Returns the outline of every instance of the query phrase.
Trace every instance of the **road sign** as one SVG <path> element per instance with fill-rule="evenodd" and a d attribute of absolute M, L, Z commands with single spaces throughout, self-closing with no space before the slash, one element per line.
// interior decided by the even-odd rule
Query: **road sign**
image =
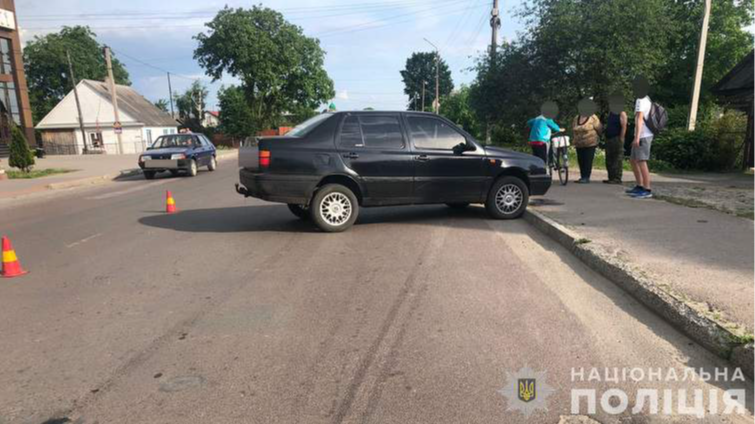
<path fill-rule="evenodd" d="M 121 134 L 122 132 L 122 126 L 120 122 L 115 122 L 113 125 L 114 130 L 116 134 Z"/>

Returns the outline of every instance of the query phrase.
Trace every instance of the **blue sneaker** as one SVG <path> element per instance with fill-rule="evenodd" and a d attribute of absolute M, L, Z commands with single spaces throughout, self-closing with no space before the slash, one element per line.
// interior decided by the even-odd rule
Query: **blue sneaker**
<path fill-rule="evenodd" d="M 645 191 L 644 190 L 644 188 L 638 185 L 637 184 L 634 188 L 625 190 L 625 193 L 631 195 Z"/>
<path fill-rule="evenodd" d="M 630 196 L 636 199 L 648 199 L 653 197 L 652 191 L 644 190 L 643 191 L 632 194 Z"/>

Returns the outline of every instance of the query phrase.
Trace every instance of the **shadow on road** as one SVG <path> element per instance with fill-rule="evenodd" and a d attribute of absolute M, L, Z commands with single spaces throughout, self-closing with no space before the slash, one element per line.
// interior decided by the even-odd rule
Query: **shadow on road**
<path fill-rule="evenodd" d="M 174 230 L 176 231 L 201 233 L 206 232 L 217 233 L 240 232 L 318 232 L 317 228 L 307 220 L 301 220 L 293 216 L 285 205 L 266 204 L 261 205 L 187 210 L 183 210 L 176 214 L 167 214 L 156 211 L 144 211 L 156 214 L 139 219 L 140 223 L 147 226 Z M 389 207 L 365 208 L 360 210 L 360 216 L 352 230 L 356 230 L 377 224 L 411 224 L 442 225 L 479 230 L 486 228 L 484 220 L 489 218 L 483 207 L 474 205 L 462 210 L 452 209 L 442 205 Z"/>

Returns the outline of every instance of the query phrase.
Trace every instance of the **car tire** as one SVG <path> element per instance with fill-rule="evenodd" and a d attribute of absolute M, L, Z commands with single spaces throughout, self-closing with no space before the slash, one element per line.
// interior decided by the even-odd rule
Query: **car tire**
<path fill-rule="evenodd" d="M 525 211 L 528 205 L 529 191 L 523 180 L 514 176 L 505 176 L 496 180 L 490 190 L 485 204 L 487 212 L 495 219 L 515 219 L 520 217 Z"/>
<path fill-rule="evenodd" d="M 303 205 L 293 204 L 287 204 L 288 208 L 291 212 L 294 215 L 300 219 L 305 220 L 309 219 L 310 215 L 308 208 Z"/>
<path fill-rule="evenodd" d="M 466 208 L 471 204 L 467 202 L 457 202 L 455 203 L 447 203 L 446 205 L 449 207 L 453 209 L 462 209 Z"/>
<path fill-rule="evenodd" d="M 215 156 L 212 156 L 210 161 L 208 165 L 208 170 L 211 171 L 215 171 L 217 168 L 217 161 Z"/>
<path fill-rule="evenodd" d="M 145 179 L 150 180 L 154 179 L 156 172 L 154 171 L 143 171 L 143 176 L 144 174 Z"/>
<path fill-rule="evenodd" d="M 359 205 L 356 197 L 350 189 L 340 184 L 329 184 L 320 188 L 314 196 L 309 208 L 310 215 L 314 223 L 322 230 L 326 232 L 340 232 L 345 230 L 352 226 L 358 217 L 359 209 Z"/>
<path fill-rule="evenodd" d="M 195 177 L 197 175 L 198 171 L 197 163 L 195 159 L 191 159 L 189 166 L 187 170 L 187 175 L 191 177 Z"/>

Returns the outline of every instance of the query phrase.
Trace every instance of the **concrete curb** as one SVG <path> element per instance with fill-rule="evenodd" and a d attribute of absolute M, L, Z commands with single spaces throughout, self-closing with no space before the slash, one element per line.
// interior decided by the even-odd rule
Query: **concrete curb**
<path fill-rule="evenodd" d="M 111 174 L 89 177 L 55 183 L 47 184 L 44 188 L 51 190 L 73 188 L 82 186 L 100 184 L 114 180 L 119 178 L 123 178 L 141 174 L 143 172 L 138 168 L 122 170 L 116 174 Z"/>
<path fill-rule="evenodd" d="M 620 259 L 617 255 L 581 236 L 576 232 L 537 211 L 528 209 L 523 218 L 546 235 L 562 245 L 589 267 L 602 275 L 629 293 L 669 323 L 709 350 L 742 370 L 749 377 L 754 378 L 753 356 L 755 352 L 752 342 L 746 343 L 742 342 L 743 333 L 735 330 L 740 327 L 735 324 L 711 318 L 692 302 L 687 301 L 681 296 L 668 290 L 665 285 L 653 281 L 640 270 Z"/>

